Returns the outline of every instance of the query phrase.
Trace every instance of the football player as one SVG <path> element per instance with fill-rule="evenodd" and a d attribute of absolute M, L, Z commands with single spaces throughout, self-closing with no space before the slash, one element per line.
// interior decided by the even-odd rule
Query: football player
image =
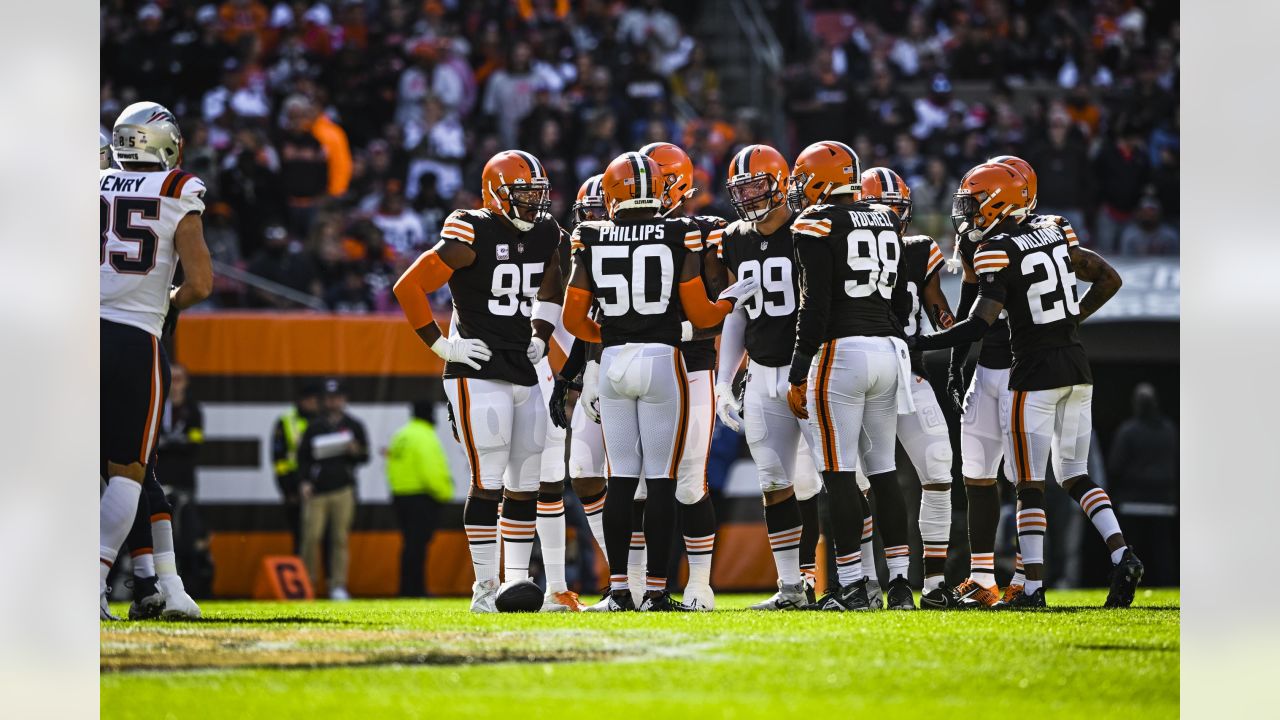
<path fill-rule="evenodd" d="M 728 428 L 745 433 L 761 484 L 768 537 L 778 574 L 778 591 L 773 597 L 750 607 L 757 610 L 793 610 L 813 602 L 811 582 L 816 581 L 817 496 L 821 486 L 810 450 L 809 424 L 793 416 L 786 402 L 786 375 L 794 345 L 798 291 L 790 224 L 796 213 L 786 201 L 789 165 L 777 150 L 767 145 L 749 145 L 731 159 L 726 189 L 739 220 L 729 224 L 716 248 L 730 279 L 758 277 L 762 288 L 747 299 L 742 309 L 727 316 L 721 337 L 716 388 L 716 413 Z M 745 352 L 749 359 L 743 402 L 739 402 L 731 387 Z"/>
<path fill-rule="evenodd" d="M 861 564 L 861 529 L 867 513 L 855 472 L 860 463 L 878 499 L 886 545 L 899 545 L 898 537 L 906 534 L 906 509 L 895 479 L 894 451 L 897 413 L 912 411 L 909 356 L 892 303 L 902 254 L 900 217 L 888 207 L 860 201 L 860 172 L 858 156 L 844 143 L 823 140 L 808 147 L 797 157 L 790 180 L 789 201 L 803 210 L 792 225 L 801 280 L 796 342 L 789 372 L 788 404 L 795 416 L 810 419 L 813 433 L 819 440 L 822 477 L 831 499 L 839 587 L 814 604 L 818 610 L 866 610 L 870 606 Z M 894 597 L 891 605 L 915 607 L 908 588 L 905 598 Z"/>
<path fill-rule="evenodd" d="M 701 610 L 713 610 L 714 596 L 710 582 L 716 523 L 706 474 L 707 462 L 714 426 L 714 373 L 716 361 L 715 335 L 721 330 L 719 326 L 696 329 L 686 322 L 679 348 L 685 364 L 689 389 L 689 413 L 684 451 L 679 463 L 676 494 L 689 570 L 688 581 L 681 599 L 686 606 Z M 669 142 L 656 142 L 643 146 L 639 152 L 655 161 L 661 173 L 662 191 L 661 203 L 664 216 L 685 213 L 685 202 L 695 194 L 693 164 L 684 150 Z M 701 215 L 688 217 L 700 232 L 704 245 L 702 254 L 702 279 L 710 298 L 717 297 L 724 286 L 721 263 L 714 253 L 705 251 L 718 244 L 727 222 L 721 217 Z"/>
<path fill-rule="evenodd" d="M 107 607 L 105 578 L 137 516 L 142 488 L 154 449 L 169 379 L 169 367 L 160 336 L 170 305 L 182 310 L 203 300 L 212 292 L 212 266 L 202 227 L 205 186 L 200 179 L 180 169 L 183 140 L 175 116 L 161 105 L 142 101 L 126 107 L 114 124 L 112 136 L 113 155 L 119 167 L 100 170 L 100 341 L 100 454 L 107 486 L 100 499 L 100 619 L 116 619 Z M 172 548 L 172 526 L 166 522 L 152 524 L 157 546 Z M 168 554 L 156 563 L 166 576 L 178 577 Z M 179 259 L 185 274 L 181 286 L 170 289 Z"/>
<path fill-rule="evenodd" d="M 1009 380 L 1011 399 L 1005 432 L 1017 493 L 1017 533 L 1026 577 L 1024 587 L 996 605 L 1001 607 L 1034 608 L 1046 606 L 1043 584 L 1043 544 L 1047 525 L 1044 509 L 1044 480 L 1051 450 L 1060 467 L 1057 477 L 1068 491 L 1088 481 L 1087 464 L 1091 432 L 1092 376 L 1076 327 L 1101 307 L 1119 290 L 1122 282 L 1117 272 L 1097 254 L 1081 247 L 1056 219 L 1026 222 L 1031 196 L 1026 178 L 1008 163 L 985 163 L 970 170 L 962 180 L 953 202 L 952 221 L 962 242 L 976 243 L 972 267 L 979 279 L 978 296 L 969 317 L 948 329 L 917 339 L 918 349 L 937 349 L 982 338 L 1003 311 L 1007 310 L 1013 359 Z M 1105 534 L 1115 568 L 1107 607 L 1129 606 L 1142 574 L 1142 564 L 1127 545 L 1107 501 L 1098 503 L 1094 511 L 1109 514 Z M 1092 284 L 1082 298 L 1077 295 L 1076 276 Z"/>
<path fill-rule="evenodd" d="M 685 365 L 677 348 L 682 336 L 680 310 L 697 328 L 714 327 L 757 286 L 751 279 L 726 289 L 715 303 L 708 300 L 701 274 L 702 232 L 688 219 L 663 219 L 662 178 L 658 163 L 641 153 L 626 153 L 609 164 L 602 181 L 608 222 L 582 222 L 573 231 L 574 261 L 564 307 L 564 324 L 578 339 L 603 345 L 598 371 L 586 373 L 585 381 L 597 383 L 609 488 L 604 507 L 604 528 L 610 571 L 610 593 L 592 610 L 613 611 L 635 609 L 626 572 L 633 499 L 642 473 L 646 479 L 649 497 L 644 512 L 644 532 L 648 549 L 647 587 L 638 609 L 651 611 L 691 609 L 672 600 L 666 588 L 672 535 L 675 527 L 676 478 L 687 433 L 689 396 Z M 589 318 L 593 304 L 598 304 L 598 322 Z"/>
<path fill-rule="evenodd" d="M 563 232 L 548 212 L 550 184 L 541 162 L 523 151 L 503 151 L 490 158 L 482 172 L 483 209 L 455 211 L 445 219 L 439 243 L 416 260 L 394 285 L 394 293 L 417 335 L 445 362 L 444 385 L 467 460 L 472 482 L 463 516 L 475 575 L 471 611 L 494 612 L 498 585 L 497 553 L 499 500 L 502 504 L 502 533 L 505 580 L 510 583 L 526 580 L 536 529 L 547 412 L 535 364 L 542 360 L 558 307 L 538 301 L 538 295 L 553 295 L 559 285 L 557 252 Z M 427 295 L 449 283 L 455 311 L 449 337 L 444 336 L 433 317 Z"/>
<path fill-rule="evenodd" d="M 918 520 L 923 546 L 923 583 L 921 607 L 936 609 L 948 607 L 951 596 L 944 588 L 944 573 L 951 527 L 951 482 L 952 448 L 947 424 L 925 371 L 922 352 L 912 352 L 911 357 L 912 378 L 909 385 L 916 412 L 897 417 L 897 438 L 914 466 L 922 487 Z M 944 264 L 943 254 L 933 239 L 925 235 L 903 236 L 895 306 L 907 337 L 913 337 L 922 331 L 922 318 L 927 316 L 936 328 L 947 328 L 955 322 L 949 304 L 941 288 L 939 272 Z M 862 199 L 889 206 L 900 218 L 904 234 L 911 220 L 911 189 L 895 171 L 883 167 L 875 167 L 862 172 Z M 905 583 L 909 561 L 909 546 L 890 546 L 886 541 L 885 556 L 891 580 L 888 593 L 891 608 L 896 595 L 894 583 Z"/>

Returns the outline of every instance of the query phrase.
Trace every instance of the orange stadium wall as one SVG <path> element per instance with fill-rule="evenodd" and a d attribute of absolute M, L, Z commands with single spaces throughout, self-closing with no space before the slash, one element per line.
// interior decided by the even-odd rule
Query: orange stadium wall
<path fill-rule="evenodd" d="M 440 360 L 424 346 L 401 317 L 255 313 L 190 313 L 180 318 L 171 359 L 185 366 L 191 375 L 190 395 L 201 403 L 205 415 L 206 439 L 197 472 L 197 500 L 210 534 L 215 571 L 214 594 L 220 597 L 249 597 L 265 556 L 287 554 L 292 550 L 270 464 L 270 427 L 304 383 L 328 377 L 339 377 L 347 387 L 351 413 L 367 424 L 374 460 L 360 470 L 357 488 L 360 506 L 351 543 L 349 589 L 356 596 L 385 596 L 396 594 L 400 545 L 382 472 L 382 455 L 393 431 L 409 417 L 410 402 L 422 399 L 443 403 Z M 736 503 L 738 512 L 723 513 L 712 582 L 722 590 L 750 590 L 771 588 L 775 576 L 757 500 Z M 455 476 L 455 500 L 428 550 L 428 590 L 435 595 L 463 595 L 470 591 L 471 568 L 459 516 L 466 488 L 464 455 L 449 431 L 441 405 L 436 424 Z M 565 357 L 558 347 L 551 348 L 552 365 L 558 367 Z M 607 577 L 603 557 L 596 553 L 597 577 Z M 319 591 L 323 578 L 312 578 Z"/>

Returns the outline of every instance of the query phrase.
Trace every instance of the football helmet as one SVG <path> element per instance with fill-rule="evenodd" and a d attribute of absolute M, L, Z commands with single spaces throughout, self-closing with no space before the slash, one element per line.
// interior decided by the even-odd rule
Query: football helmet
<path fill-rule="evenodd" d="M 653 159 L 659 166 L 663 183 L 662 198 L 663 210 L 668 213 L 672 212 L 694 193 L 694 168 L 691 160 L 684 150 L 670 142 L 656 142 L 643 146 L 638 152 Z"/>
<path fill-rule="evenodd" d="M 550 209 L 550 185 L 544 168 L 540 161 L 530 153 L 516 150 L 498 152 L 486 164 L 482 172 L 482 195 L 485 207 L 500 214 L 508 220 L 521 232 L 527 232 Z"/>
<path fill-rule="evenodd" d="M 872 167 L 861 174 L 861 195 L 863 200 L 872 200 L 890 207 L 899 215 L 904 231 L 910 220 L 912 207 L 911 189 L 895 171 L 884 167 Z"/>
<path fill-rule="evenodd" d="M 611 219 L 618 211 L 630 209 L 651 209 L 656 214 L 664 209 L 663 194 L 663 182 L 659 165 L 654 159 L 637 152 L 628 152 L 613 160 L 604 171 L 601 183 L 606 211 Z"/>
<path fill-rule="evenodd" d="M 1000 163 L 983 163 L 971 169 L 962 179 L 959 187 L 953 198 L 953 205 L 951 214 L 953 225 L 960 238 L 973 242 L 978 242 L 1003 220 L 1019 210 L 1024 210 L 1029 202 L 1029 192 L 1025 178 L 1011 166 Z"/>
<path fill-rule="evenodd" d="M 835 141 L 819 141 L 804 149 L 797 158 L 791 173 L 789 190 L 787 195 L 789 204 L 796 210 L 802 210 L 806 207 L 823 203 L 834 194 L 852 193 L 857 200 L 860 196 L 860 163 L 857 155 L 848 145 Z"/>
<path fill-rule="evenodd" d="M 100 169 L 107 169 L 110 165 L 110 161 L 111 155 L 110 151 L 111 143 L 111 137 L 104 131 L 100 129 Z"/>
<path fill-rule="evenodd" d="M 178 166 L 181 162 L 182 148 L 182 136 L 175 116 L 165 107 L 153 102 L 137 102 L 125 108 L 114 123 L 112 141 L 113 151 L 116 161 L 122 165 L 129 163 L 157 163 L 167 170 Z"/>
<path fill-rule="evenodd" d="M 763 220 L 772 211 L 786 203 L 786 189 L 789 169 L 785 160 L 777 150 L 770 146 L 756 144 L 747 146 L 736 154 L 730 163 L 726 185 L 731 205 L 742 220 L 752 222 Z"/>
<path fill-rule="evenodd" d="M 1016 156 L 1010 155 L 1001 155 L 989 159 L 988 163 L 999 163 L 1011 166 L 1023 176 L 1028 185 L 1029 201 L 1027 207 L 1023 210 L 1015 212 L 1015 217 L 1024 217 L 1034 211 L 1037 201 L 1038 182 L 1035 171 L 1028 162 Z"/>
<path fill-rule="evenodd" d="M 606 218 L 602 186 L 603 174 L 597 174 L 587 179 L 580 187 L 574 204 L 571 211 L 575 223 L 594 220 L 602 220 Z"/>

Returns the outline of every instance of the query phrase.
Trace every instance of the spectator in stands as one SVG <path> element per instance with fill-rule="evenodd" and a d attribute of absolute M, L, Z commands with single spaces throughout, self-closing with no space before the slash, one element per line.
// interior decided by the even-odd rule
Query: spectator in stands
<path fill-rule="evenodd" d="M 1158 551 L 1149 553 L 1147 582 L 1152 585 L 1178 584 L 1178 508 L 1179 486 L 1178 430 L 1174 423 L 1161 412 L 1156 391 L 1150 383 L 1139 383 L 1133 391 L 1133 416 L 1121 423 L 1114 436 L 1108 464 L 1110 495 L 1129 542 L 1139 548 L 1148 547 Z"/>
<path fill-rule="evenodd" d="M 496 70 L 488 80 L 482 108 L 496 128 L 501 145 L 505 147 L 516 147 L 519 124 L 532 108 L 536 85 L 531 63 L 532 51 L 527 42 L 518 41 L 512 44 L 505 67 Z"/>
<path fill-rule="evenodd" d="M 276 483 L 282 497 L 286 521 L 293 539 L 293 553 L 301 554 L 301 515 L 302 509 L 300 489 L 301 480 L 298 463 L 298 449 L 309 422 L 319 411 L 321 385 L 308 382 L 300 387 L 294 405 L 276 420 L 272 429 L 272 460 Z"/>
<path fill-rule="evenodd" d="M 369 442 L 364 424 L 346 412 L 346 393 L 337 380 L 329 379 L 324 385 L 319 413 L 309 422 L 299 444 L 298 455 L 303 532 L 302 558 L 313 581 L 318 579 L 320 571 L 320 546 L 327 530 L 329 538 L 328 596 L 334 600 L 349 600 L 347 585 L 349 535 L 353 524 L 356 504 L 356 469 L 369 461 Z"/>
<path fill-rule="evenodd" d="M 1101 204 L 1098 211 L 1094 244 L 1099 251 L 1105 253 L 1114 251 L 1141 198 L 1149 178 L 1149 160 L 1144 148 L 1142 136 L 1134 125 L 1123 125 L 1114 131 L 1114 136 L 1101 150 L 1094 161 L 1094 184 Z"/>
<path fill-rule="evenodd" d="M 284 225 L 274 224 L 268 226 L 264 232 L 265 245 L 251 262 L 248 269 L 250 273 L 294 291 L 320 297 L 323 291 L 312 255 L 304 249 L 300 243 L 293 240 Z M 255 287 L 252 294 L 253 306 L 280 309 L 297 308 L 297 301 L 268 288 Z"/>
<path fill-rule="evenodd" d="M 1160 202 L 1155 196 L 1146 196 L 1139 204 L 1134 216 L 1134 222 L 1127 226 L 1121 235 L 1119 243 L 1120 253 L 1124 255 L 1174 255 L 1178 254 L 1179 240 L 1177 232 L 1163 222 Z"/>
<path fill-rule="evenodd" d="M 427 597 L 426 566 L 428 545 L 438 525 L 441 507 L 453 497 L 453 486 L 446 455 L 432 423 L 434 404 L 423 401 L 413 403 L 411 419 L 393 435 L 388 448 L 386 466 L 387 480 L 402 537 L 399 591 L 401 597 Z"/>
<path fill-rule="evenodd" d="M 331 286 L 324 296 L 325 306 L 332 312 L 343 314 L 365 314 L 375 311 L 375 302 L 366 280 L 366 275 L 361 262 L 347 262 L 342 265 L 342 277 L 341 284 Z"/>
<path fill-rule="evenodd" d="M 385 244 L 398 256 L 404 258 L 414 258 L 425 249 L 426 239 L 420 218 L 408 208 L 399 180 L 392 179 L 387 182 L 376 212 L 372 215 L 372 221 L 382 233 Z"/>
<path fill-rule="evenodd" d="M 1085 142 L 1064 112 L 1054 112 L 1050 115 L 1046 137 L 1031 148 L 1026 158 L 1037 171 L 1039 199 L 1037 213 L 1062 215 L 1071 221 L 1082 242 L 1089 244 L 1089 237 L 1085 226 L 1087 221 L 1086 209 L 1091 205 L 1090 189 L 1093 183 Z"/>
<path fill-rule="evenodd" d="M 304 236 L 309 232 L 311 222 L 319 205 L 331 187 L 330 166 L 324 147 L 311 131 L 315 113 L 310 101 L 301 95 L 293 95 L 285 101 L 283 109 L 283 130 L 278 143 L 281 164 L 280 181 L 288 205 L 289 227 L 296 234 Z"/>

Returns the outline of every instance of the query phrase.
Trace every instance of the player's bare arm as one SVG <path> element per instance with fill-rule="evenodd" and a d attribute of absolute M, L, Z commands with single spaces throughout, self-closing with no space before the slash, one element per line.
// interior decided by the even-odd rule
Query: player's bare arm
<path fill-rule="evenodd" d="M 921 292 L 923 303 L 934 326 L 943 329 L 950 327 L 955 323 L 955 319 L 946 296 L 941 290 L 940 273 L 934 273 L 927 281 Z"/>
<path fill-rule="evenodd" d="M 1079 305 L 1080 313 L 1079 318 L 1081 322 L 1086 319 L 1099 309 L 1115 295 L 1122 286 L 1123 282 L 1118 272 L 1107 261 L 1094 251 L 1076 245 L 1070 248 L 1069 255 L 1074 272 L 1078 279 L 1091 283 L 1090 288 L 1081 299 Z"/>
<path fill-rule="evenodd" d="M 174 240 L 175 247 L 184 272 L 183 284 L 175 290 L 171 297 L 171 303 L 180 310 L 184 310 L 206 299 L 212 292 L 213 274 L 210 254 L 203 235 L 203 227 L 201 217 L 198 213 L 190 213 L 180 221 L 175 231 Z"/>

